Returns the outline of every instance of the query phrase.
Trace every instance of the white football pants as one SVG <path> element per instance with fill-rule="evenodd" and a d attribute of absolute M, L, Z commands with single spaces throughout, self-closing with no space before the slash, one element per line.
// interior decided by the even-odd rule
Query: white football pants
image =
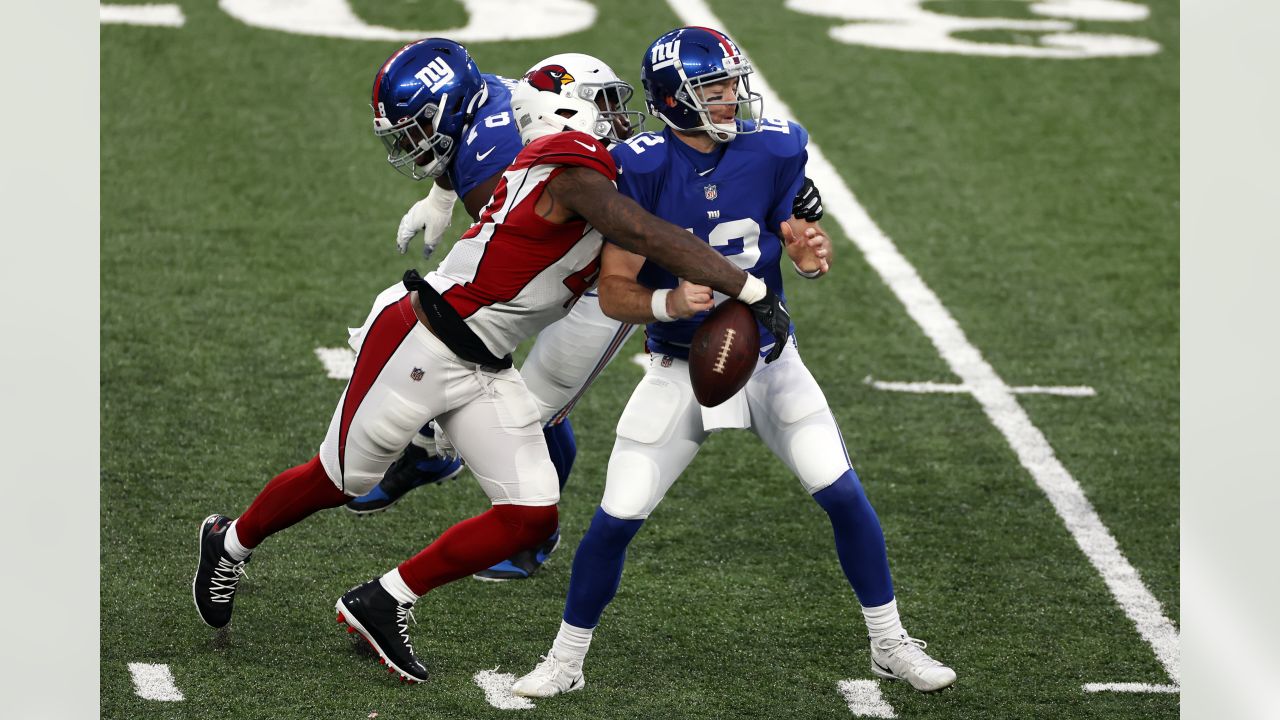
<path fill-rule="evenodd" d="M 614 357 L 638 326 L 620 322 L 606 316 L 600 309 L 598 297 L 592 292 L 582 296 L 567 316 L 543 329 L 538 335 L 520 371 L 538 406 L 540 419 L 543 425 L 565 418 L 590 385 Z"/>
<path fill-rule="evenodd" d="M 363 326 L 349 340 L 357 355 L 352 377 L 343 392 L 320 450 L 320 458 L 333 483 L 349 496 L 360 496 L 373 489 L 425 422 L 435 418 L 468 463 L 469 468 L 493 503 L 538 506 L 557 504 L 559 496 L 557 476 L 542 433 L 537 404 L 516 369 L 492 370 L 462 360 L 416 319 L 404 285 L 397 283 L 380 294 Z"/>
<path fill-rule="evenodd" d="M 621 519 L 646 519 L 692 460 L 710 432 L 702 406 L 694 399 L 686 361 L 652 353 L 647 373 L 634 391 L 618 423 L 617 436 L 608 467 L 606 486 L 601 506 L 608 514 Z M 822 391 L 802 361 L 792 338 L 781 356 L 771 364 L 760 360 L 754 374 L 740 395 L 725 402 L 739 404 L 744 421 L 766 446 L 794 472 L 811 495 L 830 485 L 851 467 L 839 430 Z"/>

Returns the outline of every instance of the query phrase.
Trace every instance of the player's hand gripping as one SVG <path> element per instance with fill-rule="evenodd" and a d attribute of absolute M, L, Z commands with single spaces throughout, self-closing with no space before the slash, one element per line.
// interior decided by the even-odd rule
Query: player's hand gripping
<path fill-rule="evenodd" d="M 714 307 L 711 289 L 707 286 L 690 283 L 684 280 L 680 280 L 678 287 L 667 296 L 667 312 L 676 319 L 688 318 L 700 312 L 710 310 Z"/>
<path fill-rule="evenodd" d="M 443 234 L 450 224 L 454 205 L 458 195 L 435 184 L 426 198 L 414 204 L 400 221 L 396 243 L 400 254 L 406 254 L 410 241 L 421 231 L 424 235 L 423 258 L 429 258 L 439 242 Z"/>
<path fill-rule="evenodd" d="M 769 289 L 762 299 L 748 306 L 757 319 L 775 338 L 775 343 L 766 358 L 766 363 L 776 360 L 784 350 L 790 335 L 791 318 L 788 311 L 776 294 Z"/>
<path fill-rule="evenodd" d="M 798 236 L 789 221 L 784 221 L 780 228 L 780 235 L 787 253 L 799 273 L 804 277 L 813 278 L 819 277 L 829 271 L 829 263 L 831 255 L 831 244 L 829 238 L 820 227 L 814 225 L 804 228 L 802 235 Z"/>

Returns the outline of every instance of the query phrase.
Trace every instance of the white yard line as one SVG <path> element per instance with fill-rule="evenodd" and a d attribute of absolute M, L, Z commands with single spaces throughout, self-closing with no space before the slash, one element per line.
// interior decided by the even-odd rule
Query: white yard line
<path fill-rule="evenodd" d="M 1140 693 L 1180 693 L 1180 687 L 1175 685 L 1157 685 L 1141 683 L 1088 683 L 1083 686 L 1083 690 L 1090 693 L 1105 692 Z"/>
<path fill-rule="evenodd" d="M 968 386 L 995 427 L 1002 433 L 1019 459 L 1043 491 L 1082 551 L 1100 574 L 1115 599 L 1153 651 L 1175 686 L 1180 684 L 1179 633 L 1123 553 L 1074 478 L 1057 459 L 1050 444 L 1020 406 L 1014 394 L 966 336 L 950 313 L 861 205 L 815 141 L 810 138 L 807 172 L 823 193 L 825 208 L 896 296 L 964 385 Z M 666 0 L 671 9 L 684 24 L 728 29 L 703 0 Z M 794 119 L 795 115 L 772 89 L 757 66 L 751 80 L 752 88 L 764 97 L 768 116 Z"/>
<path fill-rule="evenodd" d="M 927 382 L 904 382 L 882 381 L 867 377 L 863 382 L 879 390 L 925 394 L 932 393 L 957 394 L 971 394 L 973 389 L 963 384 Z M 1071 397 L 1094 397 L 1097 391 L 1087 386 L 1036 386 L 1015 386 L 1008 389 L 1015 394 L 1042 394 Z"/>
<path fill-rule="evenodd" d="M 877 718 L 896 718 L 897 716 L 891 705 L 884 700 L 881 694 L 878 681 L 872 680 L 841 680 L 837 685 L 839 691 L 847 703 L 850 710 L 855 716 Z"/>
<path fill-rule="evenodd" d="M 128 663 L 137 696 L 150 700 L 175 702 L 184 700 L 183 694 L 176 687 L 168 664 Z"/>
<path fill-rule="evenodd" d="M 179 4 L 150 4 L 128 5 L 100 4 L 100 24 L 127 24 L 149 26 L 182 27 L 186 21 Z"/>
<path fill-rule="evenodd" d="M 480 670 L 473 677 L 473 682 L 484 691 L 487 702 L 493 707 L 504 710 L 531 709 L 536 707 L 532 701 L 526 698 L 514 695 L 510 690 L 515 680 L 515 675 L 508 673 L 499 673 L 496 667 L 492 670 Z"/>

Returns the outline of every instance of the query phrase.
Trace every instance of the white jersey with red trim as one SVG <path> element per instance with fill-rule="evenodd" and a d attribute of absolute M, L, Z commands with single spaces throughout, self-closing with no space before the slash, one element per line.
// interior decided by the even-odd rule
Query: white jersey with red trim
<path fill-rule="evenodd" d="M 519 343 L 567 314 L 582 293 L 593 287 L 598 279 L 602 236 L 582 218 L 561 224 L 551 223 L 536 213 L 535 207 L 548 182 L 564 169 L 574 166 L 592 168 L 614 182 L 618 173 L 613 159 L 601 141 L 581 132 L 564 132 L 538 139 L 524 148 L 504 173 L 480 219 L 456 243 L 439 267 L 424 278 L 451 306 L 496 357 L 512 352 Z"/>

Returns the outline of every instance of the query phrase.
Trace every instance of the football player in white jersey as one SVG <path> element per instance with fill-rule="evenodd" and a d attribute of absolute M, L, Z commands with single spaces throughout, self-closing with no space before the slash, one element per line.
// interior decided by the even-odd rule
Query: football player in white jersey
<path fill-rule="evenodd" d="M 492 504 L 486 512 L 453 525 L 419 553 L 382 575 L 349 590 L 335 603 L 339 621 L 368 642 L 388 668 L 407 682 L 424 682 L 429 674 L 409 642 L 409 612 L 420 596 L 541 542 L 557 526 L 559 489 L 533 397 L 512 365 L 511 352 L 520 342 L 566 314 L 598 276 L 603 231 L 621 246 L 654 258 L 670 269 L 746 302 L 760 321 L 786 338 L 790 320 L 778 297 L 760 280 L 740 270 L 679 227 L 657 219 L 617 192 L 615 163 L 602 140 L 610 124 L 564 72 L 550 66 L 532 74 L 517 88 L 511 110 L 525 147 L 502 176 L 487 207 L 438 268 L 423 278 L 414 269 L 379 295 L 361 328 L 351 335 L 357 361 L 317 455 L 273 478 L 236 520 L 213 513 L 200 525 L 198 563 L 192 587 L 198 615 L 216 629 L 229 624 L 236 590 L 249 555 L 267 538 L 319 511 L 340 506 L 371 489 L 426 422 L 434 418 L 453 439 Z M 480 83 L 480 75 L 463 47 L 434 40 L 409 45 L 384 63 L 374 87 L 375 128 L 417 168 L 434 161 L 448 143 L 437 136 L 443 114 L 466 107 L 460 87 Z M 428 92 L 436 102 L 414 105 Z"/>
<path fill-rule="evenodd" d="M 839 428 L 821 389 L 801 360 L 794 338 L 774 337 L 768 327 L 760 328 L 760 357 L 753 376 L 737 395 L 715 408 L 702 407 L 693 394 L 687 362 L 692 335 L 705 316 L 686 317 L 670 310 L 690 302 L 711 308 L 711 289 L 658 266 L 614 243 L 605 246 L 599 292 L 605 313 L 621 320 L 647 324 L 648 369 L 619 419 L 602 501 L 576 553 L 560 631 L 543 662 L 513 685 L 515 694 L 544 698 L 584 687 L 582 666 L 601 615 L 618 590 L 628 545 L 713 430 L 749 428 L 795 475 L 828 516 L 833 529 L 838 560 L 863 609 L 874 674 L 908 682 L 919 691 L 935 691 L 955 683 L 956 673 L 924 652 L 925 643 L 908 636 L 900 621 L 881 527 L 847 456 Z M 780 260 L 786 255 L 803 277 L 817 277 L 828 271 L 830 244 L 819 228 L 796 217 L 792 197 L 804 187 L 807 133 L 796 123 L 761 118 L 762 97 L 749 91 L 750 63 L 728 36 L 710 28 L 684 27 L 667 33 L 652 44 L 641 66 L 648 107 L 669 126 L 661 133 L 644 133 L 613 151 L 620 168 L 619 189 L 649 211 L 688 229 L 783 296 Z"/>
<path fill-rule="evenodd" d="M 595 290 L 587 290 L 565 318 L 541 331 L 520 371 L 534 397 L 561 489 L 567 480 L 576 455 L 576 440 L 568 416 L 574 405 L 634 331 L 637 326 L 608 318 L 600 312 Z M 477 220 L 503 173 L 522 147 L 511 114 L 509 87 L 513 81 L 491 75 L 482 75 L 487 93 L 470 120 L 459 128 L 456 149 L 441 161 L 439 152 L 432 156 L 438 174 L 427 197 L 413 206 L 401 221 L 397 234 L 397 246 L 403 254 L 414 237 L 422 233 L 424 256 L 430 256 L 449 224 L 458 197 L 473 220 Z M 563 53 L 549 57 L 529 68 L 558 67 L 573 80 L 581 96 L 596 103 L 609 125 L 605 138 L 619 143 L 643 126 L 643 113 L 626 109 L 634 90 L 598 58 L 578 53 Z M 414 488 L 448 479 L 459 472 L 462 464 L 447 453 L 439 454 L 435 428 L 424 428 L 373 490 L 347 503 L 347 509 L 363 514 L 384 510 Z M 476 579 L 499 581 L 528 578 L 559 545 L 559 528 L 542 542 L 475 574 Z M 439 444 L 449 447 L 443 435 Z"/>

